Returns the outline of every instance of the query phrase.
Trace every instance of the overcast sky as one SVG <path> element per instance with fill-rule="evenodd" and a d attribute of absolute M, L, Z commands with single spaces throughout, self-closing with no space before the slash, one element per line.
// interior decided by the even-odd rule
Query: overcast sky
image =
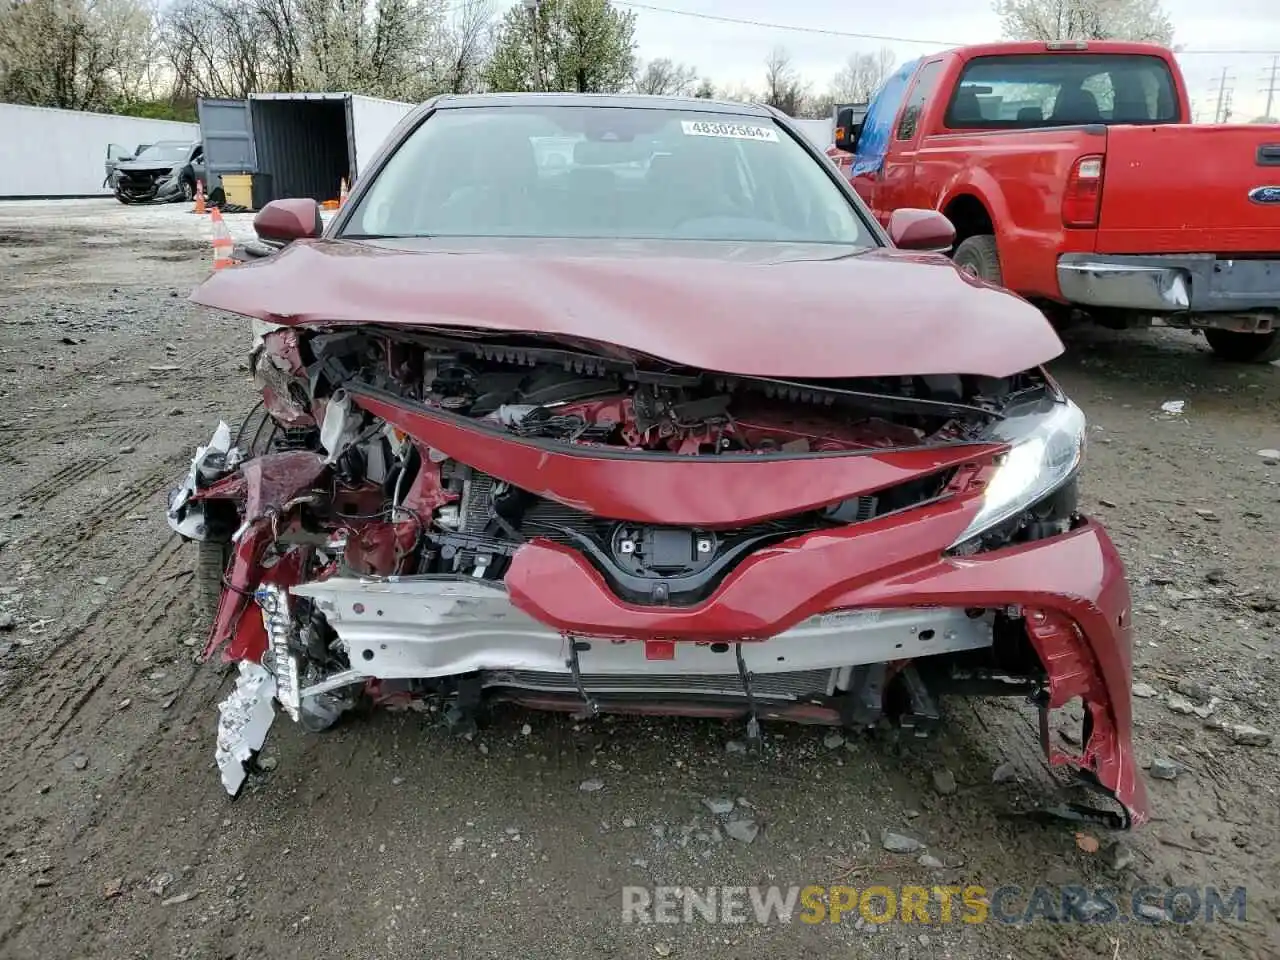
<path fill-rule="evenodd" d="M 805 78 L 821 91 L 851 53 L 891 47 L 900 62 L 948 46 L 999 39 L 999 23 L 988 0 L 911 0 L 897 4 L 876 0 L 736 0 L 637 0 L 637 5 L 616 1 L 635 10 L 640 58 L 665 57 L 694 65 L 720 85 L 762 87 L 763 64 L 773 46 L 784 46 Z M 1248 120 L 1262 113 L 1265 103 L 1264 87 L 1274 54 L 1280 54 L 1280 0 L 1163 0 L 1176 28 L 1174 42 L 1187 48 L 1179 58 L 1188 80 L 1194 108 L 1208 120 L 1214 115 L 1218 79 L 1224 66 L 1228 71 L 1228 89 L 1233 89 L 1233 120 Z M 708 20 L 656 11 L 648 6 L 808 28 L 933 41 L 920 43 L 835 36 Z M 1192 51 L 1266 51 L 1218 55 Z M 1271 112 L 1280 112 L 1280 91 Z"/>

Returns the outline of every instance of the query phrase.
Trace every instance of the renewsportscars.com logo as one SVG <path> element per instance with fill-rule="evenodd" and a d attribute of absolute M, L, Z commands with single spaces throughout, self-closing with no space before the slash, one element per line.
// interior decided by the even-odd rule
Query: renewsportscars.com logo
<path fill-rule="evenodd" d="M 1110 924 L 1175 922 L 1184 924 L 1246 919 L 1246 891 L 1244 887 L 1140 887 L 1125 893 L 1113 889 L 1069 885 L 1025 887 L 1010 884 L 992 888 L 979 885 L 951 886 L 869 885 L 735 887 L 627 886 L 622 889 L 622 919 L 624 923 L 656 924 L 705 923 L 743 924 L 863 922 L 867 923 L 970 924 L 998 923 L 1019 924 L 1038 922 Z"/>

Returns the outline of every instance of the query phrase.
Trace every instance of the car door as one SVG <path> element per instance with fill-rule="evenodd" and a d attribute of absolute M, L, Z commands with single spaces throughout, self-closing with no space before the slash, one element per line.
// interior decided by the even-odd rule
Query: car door
<path fill-rule="evenodd" d="M 194 179 L 207 186 L 207 174 L 204 155 L 203 144 L 196 144 L 192 150 L 190 161 L 192 172 Z"/>
<path fill-rule="evenodd" d="M 119 162 L 130 157 L 127 148 L 120 144 L 110 143 L 107 146 L 106 155 L 104 163 L 105 173 L 104 185 L 114 188 L 116 168 Z"/>
<path fill-rule="evenodd" d="M 944 60 L 938 59 L 923 63 L 917 73 L 895 121 L 893 136 L 882 165 L 876 213 L 882 223 L 886 223 L 894 210 L 905 207 L 926 206 L 931 207 L 933 203 L 918 203 L 915 194 L 916 155 L 921 135 L 921 122 L 926 105 L 936 89 L 943 72 Z"/>
<path fill-rule="evenodd" d="M 884 84 L 871 100 L 858 137 L 849 175 L 852 185 L 882 223 L 887 221 L 888 215 L 880 216 L 883 205 L 881 184 L 884 164 L 890 147 L 894 129 L 907 88 L 921 61 L 917 59 L 903 65 Z"/>

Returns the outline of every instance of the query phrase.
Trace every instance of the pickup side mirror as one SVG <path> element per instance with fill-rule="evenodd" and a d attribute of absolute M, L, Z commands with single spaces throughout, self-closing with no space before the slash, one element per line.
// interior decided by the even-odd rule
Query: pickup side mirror
<path fill-rule="evenodd" d="M 271 201 L 254 217 L 254 227 L 259 239 L 287 244 L 295 240 L 316 238 L 322 235 L 324 227 L 319 205 L 313 198 L 292 198 Z"/>
<path fill-rule="evenodd" d="M 863 126 L 863 118 L 851 107 L 844 107 L 837 111 L 834 140 L 834 144 L 837 149 L 851 153 L 856 151 L 857 142 Z"/>
<path fill-rule="evenodd" d="M 945 251 L 954 244 L 956 233 L 954 225 L 946 216 L 932 209 L 900 208 L 892 213 L 888 225 L 888 232 L 895 247 L 906 250 L 931 251 Z"/>

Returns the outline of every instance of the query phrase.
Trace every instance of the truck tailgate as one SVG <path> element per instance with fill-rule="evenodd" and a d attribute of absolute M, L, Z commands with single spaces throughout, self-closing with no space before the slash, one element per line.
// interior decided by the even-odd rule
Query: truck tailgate
<path fill-rule="evenodd" d="M 1100 219 L 1096 239 L 1097 253 L 1164 253 L 1265 254 L 1280 255 L 1280 125 L 1159 125 L 1155 126 L 1115 126 L 1108 130 Z M 1257 187 L 1278 188 L 1258 195 Z"/>

